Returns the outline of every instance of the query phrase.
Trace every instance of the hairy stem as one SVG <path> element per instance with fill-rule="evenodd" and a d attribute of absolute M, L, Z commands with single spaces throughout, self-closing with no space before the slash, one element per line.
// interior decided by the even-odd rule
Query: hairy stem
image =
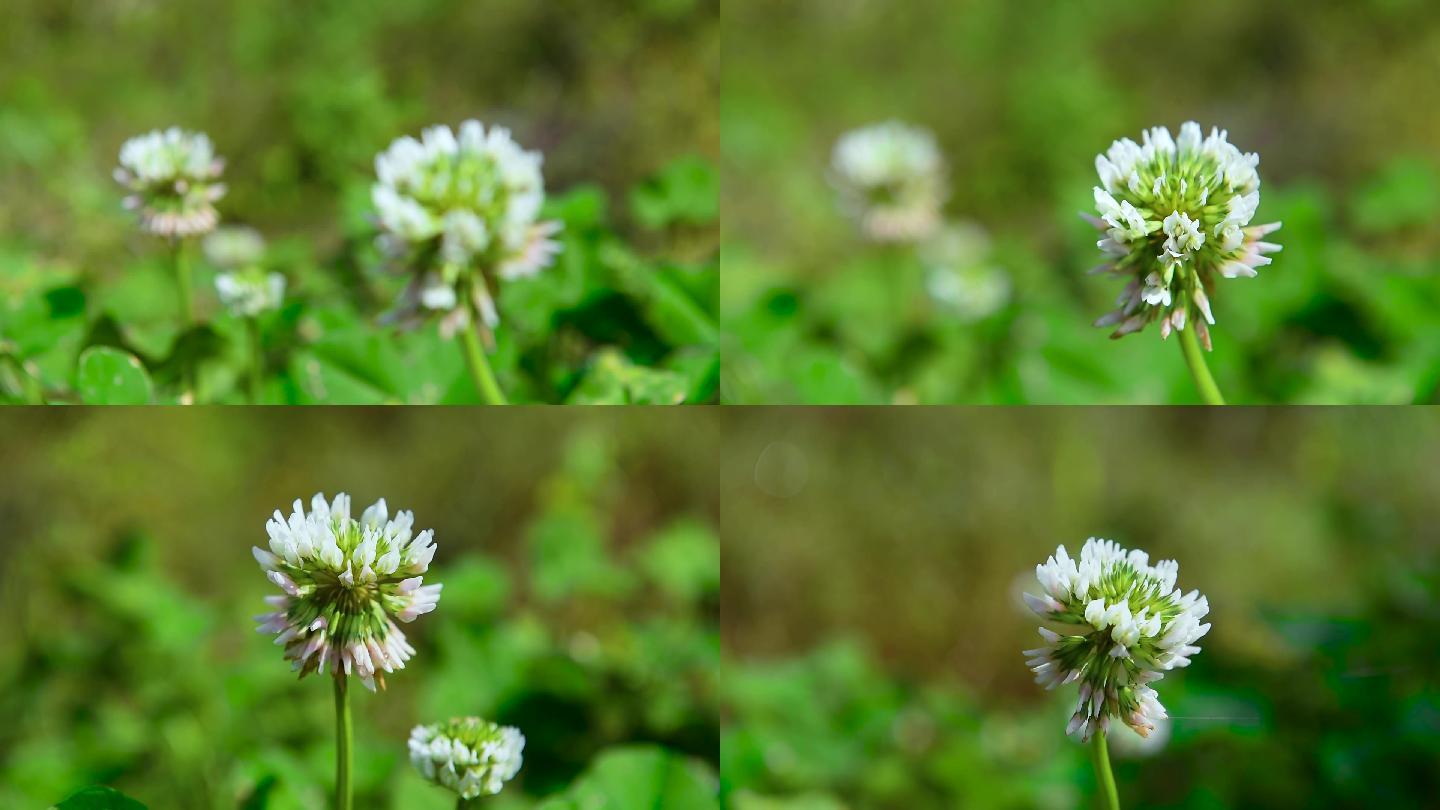
<path fill-rule="evenodd" d="M 508 404 L 505 396 L 496 380 L 478 336 L 477 314 L 472 311 L 465 327 L 461 332 L 461 339 L 465 353 L 468 367 L 477 390 L 485 404 L 494 405 Z"/>
<path fill-rule="evenodd" d="M 1115 782 L 1109 759 L 1105 732 L 1101 730 L 1094 735 L 1092 743 L 1092 757 L 1097 779 L 1104 802 L 1102 806 L 1108 810 L 1119 810 L 1120 806 Z"/>
<path fill-rule="evenodd" d="M 348 676 L 333 677 L 336 715 L 337 753 L 337 773 L 335 795 L 335 810 L 353 810 L 351 777 L 353 728 L 348 691 Z"/>
<path fill-rule="evenodd" d="M 1195 328 L 1178 330 L 1180 343 L 1188 368 L 1203 401 L 1208 405 L 1225 405 L 1224 399 L 1207 366 L 1203 351 L 1198 342 Z"/>

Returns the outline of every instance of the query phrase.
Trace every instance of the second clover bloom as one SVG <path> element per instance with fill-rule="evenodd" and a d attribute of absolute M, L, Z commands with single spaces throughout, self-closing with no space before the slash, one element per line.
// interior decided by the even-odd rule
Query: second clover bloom
<path fill-rule="evenodd" d="M 281 273 L 265 272 L 260 263 L 264 256 L 265 244 L 260 234 L 252 228 L 236 226 L 219 228 L 204 239 L 202 246 L 207 260 L 223 270 L 215 279 L 216 290 L 222 304 L 233 314 L 241 318 L 255 317 L 264 311 L 278 309 L 282 303 L 286 284 L 285 278 Z"/>
<path fill-rule="evenodd" d="M 831 165 L 831 177 L 845 211 L 857 220 L 864 236 L 878 242 L 913 242 L 929 236 L 940 224 L 942 207 L 947 196 L 945 162 L 933 135 L 926 130 L 896 121 L 890 121 L 845 133 L 835 145 Z"/>
<path fill-rule="evenodd" d="M 531 276 L 549 265 L 561 247 L 555 239 L 560 223 L 538 220 L 544 197 L 541 153 L 523 150 L 503 127 L 486 127 L 472 119 L 453 131 L 446 125 L 427 128 L 419 139 L 407 136 L 396 140 L 375 159 L 377 181 L 371 191 L 382 235 L 382 245 L 414 275 L 395 314 L 410 321 L 429 311 L 447 313 L 443 324 L 450 330 L 464 323 L 472 307 L 492 327 L 498 320 L 493 300 L 501 282 Z"/>
<path fill-rule="evenodd" d="M 1063 545 L 1035 571 L 1043 594 L 1025 594 L 1025 601 L 1040 617 L 1057 625 L 1060 629 L 1038 628 L 1046 645 L 1024 651 L 1037 682 L 1049 689 L 1072 683 L 1079 683 L 1079 702 L 1066 731 L 1087 742 L 1097 730 L 1108 731 L 1113 717 L 1146 737 L 1167 714 L 1151 685 L 1173 668 L 1186 666 L 1200 650 L 1196 643 L 1212 626 L 1201 621 L 1209 612 L 1208 600 L 1197 591 L 1183 592 L 1175 585 L 1179 566 L 1174 560 L 1163 560 L 1151 565 L 1145 551 L 1125 549 L 1112 541 L 1092 538 L 1083 545 L 1078 561 L 1070 556 Z"/>
<path fill-rule="evenodd" d="M 469 799 L 499 793 L 505 783 L 517 774 L 523 762 L 524 736 L 517 728 L 499 725 L 476 717 L 454 718 L 444 723 L 415 726 L 407 743 L 411 762 L 426 778 L 437 784 L 455 791 L 462 799 Z"/>
<path fill-rule="evenodd" d="M 212 231 L 220 220 L 214 204 L 225 194 L 226 188 L 219 180 L 223 169 L 223 161 L 215 156 L 212 144 L 206 134 L 188 132 L 173 127 L 163 131 L 157 130 L 129 140 L 122 146 L 114 178 L 130 192 L 124 199 L 125 207 L 139 212 L 142 228 L 151 234 L 172 238 L 195 236 Z"/>
<path fill-rule="evenodd" d="M 1101 184 L 1093 190 L 1099 216 L 1085 216 L 1103 235 L 1097 244 L 1107 260 L 1095 270 L 1128 278 L 1113 310 L 1096 321 L 1096 326 L 1115 327 L 1114 338 L 1135 332 L 1158 319 L 1162 338 L 1192 325 L 1207 350 L 1211 344 L 1208 327 L 1215 323 L 1210 301 L 1217 278 L 1253 277 L 1281 246 L 1263 240 L 1281 224 L 1250 225 L 1259 201 L 1258 154 L 1241 152 L 1227 140 L 1227 132 L 1212 128 L 1207 137 L 1196 122 L 1186 122 L 1176 139 L 1165 126 L 1146 131 L 1139 145 L 1127 137 L 1117 141 L 1095 161 Z"/>
<path fill-rule="evenodd" d="M 267 273 L 258 267 L 253 266 L 243 270 L 221 273 L 216 276 L 216 289 L 221 302 L 234 316 L 245 318 L 253 318 L 265 311 L 279 308 L 283 299 L 286 283 L 285 278 L 282 274 L 274 272 Z"/>
<path fill-rule="evenodd" d="M 932 299 L 950 315 L 964 322 L 981 320 L 1001 309 L 1009 299 L 1011 288 L 1009 277 L 1003 269 L 991 263 L 990 239 L 985 230 L 976 223 L 963 222 L 945 225 L 917 247 L 917 253 L 926 270 L 926 289 Z"/>
<path fill-rule="evenodd" d="M 266 598 L 275 612 L 256 617 L 260 632 L 272 633 L 301 677 L 314 672 L 340 678 L 355 674 L 371 691 L 384 686 L 384 674 L 403 668 L 414 652 L 396 622 L 409 622 L 437 607 L 442 585 L 421 585 L 436 550 L 431 529 L 412 534 L 413 514 L 404 510 L 391 517 L 383 498 L 364 510 L 358 521 L 350 516 L 350 498 L 342 492 L 328 503 L 322 493 L 313 497 L 308 514 L 298 499 L 288 519 L 278 509 L 265 526 L 269 536 L 269 550 L 256 547 L 252 552 L 270 580 L 285 593 Z"/>

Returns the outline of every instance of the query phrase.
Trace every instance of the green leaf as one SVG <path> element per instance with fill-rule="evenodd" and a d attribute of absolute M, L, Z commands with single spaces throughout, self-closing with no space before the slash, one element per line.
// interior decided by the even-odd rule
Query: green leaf
<path fill-rule="evenodd" d="M 634 365 L 618 350 L 607 348 L 598 353 L 589 372 L 567 401 L 571 404 L 628 404 L 671 405 L 683 403 L 691 385 L 683 375 L 674 372 L 652 369 Z"/>
<path fill-rule="evenodd" d="M 564 795 L 541 804 L 538 810 L 713 810 L 719 806 L 716 779 L 705 763 L 653 746 L 629 746 L 611 749 L 601 754 Z"/>
<path fill-rule="evenodd" d="M 103 346 L 94 346 L 85 350 L 80 357 L 77 379 L 77 387 L 82 401 L 87 404 L 118 405 L 148 404 L 152 399 L 153 387 L 149 376 L 140 362 L 135 356 L 120 350 Z"/>
<path fill-rule="evenodd" d="M 45 404 L 45 396 L 42 384 L 39 379 L 40 373 L 38 368 L 3 350 L 5 345 L 0 342 L 0 401 L 12 403 Z"/>
<path fill-rule="evenodd" d="M 1400 157 L 1392 160 L 1377 177 L 1355 195 L 1352 210 L 1357 225 L 1368 233 L 1385 233 L 1407 227 L 1421 227 L 1433 222 L 1440 213 L 1440 173 L 1425 159 Z"/>
<path fill-rule="evenodd" d="M 684 272 L 677 269 L 665 271 L 641 259 L 626 247 L 614 242 L 602 246 L 600 260 L 613 274 L 613 284 L 640 305 L 647 323 L 673 345 L 716 345 L 718 332 L 712 305 L 704 306 L 689 295 L 685 287 L 670 276 L 670 272 Z"/>
<path fill-rule="evenodd" d="M 629 591 L 633 584 L 633 578 L 629 571 L 614 564 L 607 557 L 606 539 L 596 516 L 583 509 L 557 509 L 533 523 L 526 534 L 532 555 L 532 585 L 536 594 L 542 601 L 551 602 L 579 594 L 609 596 L 619 596 Z"/>
<path fill-rule="evenodd" d="M 821 793 L 810 793 L 782 798 L 758 795 L 744 790 L 733 796 L 732 807 L 736 810 L 844 810 L 845 805 L 830 795 Z"/>
<path fill-rule="evenodd" d="M 718 590 L 721 567 L 719 546 L 714 534 L 703 524 L 689 520 L 676 523 L 663 530 L 640 551 L 640 567 L 660 589 L 680 601 L 693 602 L 708 593 Z"/>
<path fill-rule="evenodd" d="M 109 787 L 91 786 L 73 794 L 58 804 L 53 806 L 51 810 L 148 810 L 145 805 Z"/>
<path fill-rule="evenodd" d="M 704 159 L 694 156 L 686 156 L 673 161 L 654 177 L 634 189 L 630 196 L 631 209 L 636 219 L 647 228 L 658 230 L 676 223 L 703 225 L 715 220 L 719 213 L 719 181 L 714 168 Z"/>

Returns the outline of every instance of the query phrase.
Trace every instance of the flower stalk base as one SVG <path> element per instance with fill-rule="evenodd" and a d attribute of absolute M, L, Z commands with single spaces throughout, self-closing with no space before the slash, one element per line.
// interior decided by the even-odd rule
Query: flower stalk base
<path fill-rule="evenodd" d="M 1225 405 L 1222 395 L 1209 371 L 1202 349 L 1199 345 L 1195 329 L 1179 331 L 1179 340 L 1187 366 L 1204 403 L 1208 405 Z"/>
<path fill-rule="evenodd" d="M 1092 743 L 1092 758 L 1096 772 L 1097 781 L 1103 801 L 1101 806 L 1109 810 L 1119 810 L 1118 793 L 1109 760 L 1106 735 L 1103 731 L 1096 734 Z"/>
<path fill-rule="evenodd" d="M 353 810 L 353 795 L 350 775 L 353 758 L 352 752 L 353 728 L 348 691 L 348 677 L 343 677 L 333 677 L 336 713 L 337 753 L 337 774 L 335 796 L 335 810 Z"/>
<path fill-rule="evenodd" d="M 468 367 L 477 390 L 486 405 L 503 405 L 508 404 L 504 394 L 496 380 L 478 336 L 475 316 L 473 312 L 466 325 L 460 332 Z"/>

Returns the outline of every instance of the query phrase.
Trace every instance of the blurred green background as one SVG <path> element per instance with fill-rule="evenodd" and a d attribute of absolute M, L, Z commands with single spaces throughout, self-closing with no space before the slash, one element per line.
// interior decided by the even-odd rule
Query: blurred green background
<path fill-rule="evenodd" d="M 721 480 L 724 526 L 722 784 L 735 810 L 1097 807 L 1088 749 L 1063 735 L 1077 690 L 1035 686 L 1020 651 L 1035 646 L 1037 622 L 1019 596 L 1035 588 L 1034 569 L 1063 542 L 1073 553 L 1091 535 L 1180 562 L 1179 585 L 1208 595 L 1213 625 L 1191 667 L 1171 673 L 1156 687 L 1173 720 L 1146 752 L 1127 728 L 1112 735 L 1122 806 L 1154 808 L 1423 807 L 1440 792 L 1440 538 L 1439 418 L 1429 409 L 1298 409 L 1213 412 L 1190 409 L 969 409 L 753 409 L 729 417 Z"/>
<path fill-rule="evenodd" d="M 177 332 L 169 259 L 159 240 L 140 235 L 111 175 L 121 144 L 131 136 L 172 125 L 208 132 L 226 163 L 228 194 L 218 205 L 225 221 L 256 226 L 271 242 L 266 264 L 289 278 L 288 306 L 265 321 L 268 402 L 473 402 L 457 346 L 436 338 L 433 327 L 399 337 L 372 324 L 398 293 L 400 279 L 384 276 L 368 216 L 374 157 L 397 137 L 472 117 L 511 128 L 521 145 L 544 152 L 549 216 L 564 220 L 566 252 L 539 278 L 509 285 L 499 305 L 506 321 L 495 360 L 504 387 L 520 401 L 708 400 L 714 397 L 717 371 L 714 323 L 718 292 L 718 183 L 711 161 L 718 155 L 719 5 L 716 0 L 486 0 L 326 0 L 299 4 L 277 0 L 7 0 L 0 35 L 0 271 L 0 396 L 23 399 L 29 378 L 41 383 L 50 400 L 72 399 L 76 355 L 87 344 L 116 345 L 139 356 L 163 388 L 180 357 L 198 356 L 207 363 L 201 382 L 212 400 L 242 400 L 236 378 L 247 362 L 240 324 L 218 309 L 210 267 L 200 267 L 196 287 L 201 318 L 212 322 L 185 342 Z"/>
<path fill-rule="evenodd" d="M 418 528 L 434 528 L 439 550 L 426 581 L 444 583 L 440 608 L 404 628 L 418 654 L 381 695 L 355 692 L 357 808 L 453 808 L 454 795 L 424 782 L 407 761 L 406 740 L 413 724 L 473 713 L 520 727 L 527 737 L 522 773 L 487 807 L 554 810 L 628 810 L 648 806 L 694 810 L 716 808 L 719 576 L 716 420 L 670 410 L 504 411 L 482 420 L 455 410 L 264 412 L 12 409 L 0 424 L 0 523 L 0 607 L 7 619 L 0 651 L 0 807 L 43 808 L 90 782 L 110 783 L 155 808 L 327 808 L 334 777 L 334 714 L 328 678 L 297 680 L 270 638 L 254 631 L 271 586 L 249 555 L 272 511 L 319 491 L 348 491 L 358 509 L 382 496 L 395 509 L 413 509 Z"/>
<path fill-rule="evenodd" d="M 1110 307 L 1120 284 L 1083 273 L 1100 262 L 1093 231 L 1076 213 L 1093 210 L 1094 160 L 1114 140 L 1162 123 L 1174 130 L 1187 119 L 1229 130 L 1232 143 L 1261 155 L 1261 200 L 1256 222 L 1283 220 L 1281 255 L 1254 280 L 1221 280 L 1215 297 L 1213 370 L 1229 400 L 1242 402 L 1406 403 L 1440 398 L 1440 97 L 1440 5 L 1428 0 L 1223 0 L 1184 7 L 1134 0 L 1063 4 L 1044 0 L 731 0 L 721 11 L 726 47 L 722 94 L 724 400 L 734 402 L 1168 403 L 1197 401 L 1177 346 L 1162 344 L 1155 329 L 1114 342 L 1090 324 Z M 950 165 L 950 218 L 981 224 L 993 239 L 989 261 L 1010 276 L 1011 303 L 991 316 L 969 323 L 926 296 L 913 255 L 868 247 L 840 211 L 826 177 L 832 144 L 844 131 L 895 117 L 933 130 Z"/>

